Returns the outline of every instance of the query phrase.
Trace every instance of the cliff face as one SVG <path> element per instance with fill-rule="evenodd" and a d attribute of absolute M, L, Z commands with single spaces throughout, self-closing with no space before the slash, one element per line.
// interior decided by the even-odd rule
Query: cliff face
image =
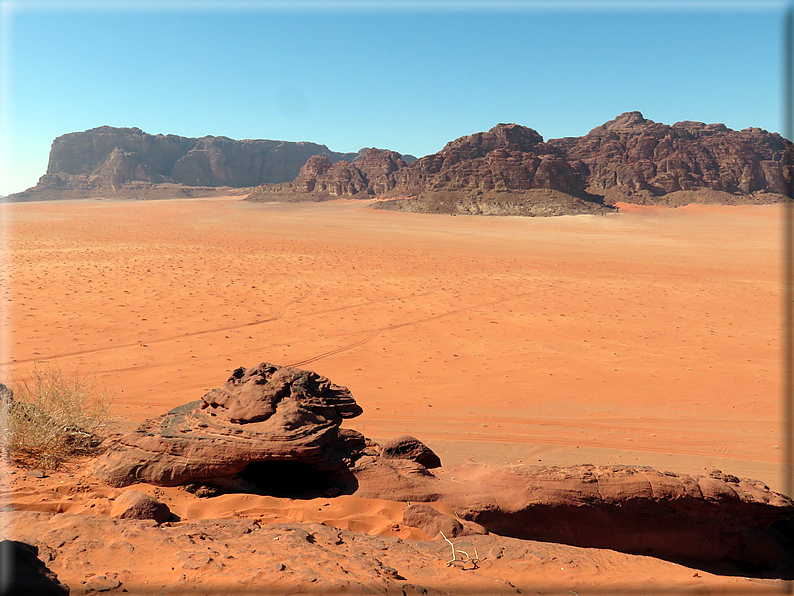
<path fill-rule="evenodd" d="M 507 215 L 552 215 L 606 211 L 597 198 L 586 195 L 584 179 L 568 162 L 563 152 L 548 144 L 534 130 L 514 124 L 500 124 L 489 131 L 460 138 L 447 144 L 441 152 L 424 157 L 409 164 L 396 152 L 370 149 L 352 163 L 342 161 L 332 164 L 323 156 L 312 157 L 302 169 L 296 180 L 289 184 L 259 186 L 247 199 L 254 201 L 282 201 L 323 200 L 335 198 L 411 197 L 376 204 L 378 208 L 420 212 Z"/>
<path fill-rule="evenodd" d="M 172 135 L 150 135 L 137 128 L 116 128 L 106 126 L 64 135 L 53 141 L 47 172 L 33 189 L 17 194 L 17 198 L 59 198 L 75 192 L 83 196 L 132 193 L 153 189 L 151 185 L 181 185 L 191 187 L 253 187 L 263 183 L 284 182 L 294 179 L 308 159 L 314 155 L 324 155 L 331 163 L 344 159 L 352 160 L 356 155 L 330 151 L 326 146 L 313 143 L 266 140 L 234 140 L 224 137 L 189 138 Z"/>

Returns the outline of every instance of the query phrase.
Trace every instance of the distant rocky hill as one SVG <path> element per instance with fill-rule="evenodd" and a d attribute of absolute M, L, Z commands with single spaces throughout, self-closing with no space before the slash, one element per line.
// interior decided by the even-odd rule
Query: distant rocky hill
<path fill-rule="evenodd" d="M 258 187 L 246 199 L 252 201 L 302 201 L 311 200 L 318 201 L 341 197 L 350 198 L 372 198 L 392 190 L 395 185 L 395 174 L 407 166 L 406 159 L 396 152 L 372 148 L 362 151 L 352 162 L 340 161 L 333 163 L 324 154 L 311 157 L 301 169 L 296 179 L 290 183 L 280 184 L 266 184 Z"/>
<path fill-rule="evenodd" d="M 159 197 L 178 196 L 203 196 L 228 192 L 235 188 L 250 188 L 265 183 L 278 183 L 293 180 L 310 157 L 320 154 L 332 163 L 342 160 L 353 161 L 360 153 L 341 153 L 330 151 L 326 146 L 313 143 L 269 140 L 234 140 L 224 137 L 187 138 L 174 135 L 150 135 L 137 128 L 118 128 L 104 126 L 86 131 L 67 134 L 56 138 L 52 145 L 47 172 L 35 187 L 8 197 L 14 200 L 54 199 L 99 196 Z"/>
<path fill-rule="evenodd" d="M 376 204 L 377 208 L 404 210 L 417 212 L 501 215 L 559 215 L 571 213 L 597 213 L 610 211 L 601 198 L 586 192 L 586 181 L 581 172 L 580 164 L 570 162 L 563 151 L 548 143 L 534 130 L 515 124 L 500 124 L 488 131 L 463 137 L 449 143 L 438 153 L 421 158 L 397 174 L 394 188 L 383 196 L 400 198 Z"/>
<path fill-rule="evenodd" d="M 393 189 L 383 195 L 395 199 L 378 203 L 375 208 L 421 212 L 536 215 L 602 212 L 618 202 L 676 205 L 698 202 L 727 204 L 780 202 L 788 195 L 793 176 L 794 150 L 791 143 L 779 135 L 756 128 L 734 131 L 721 124 L 682 122 L 669 126 L 645 119 L 640 112 L 627 112 L 581 136 L 546 141 L 534 130 L 514 124 L 500 124 L 489 131 L 460 138 L 447 144 L 440 152 L 424 157 L 397 173 Z"/>
<path fill-rule="evenodd" d="M 734 131 L 724 125 L 685 121 L 668 126 L 644 118 L 641 113 L 636 111 L 622 114 L 615 119 L 593 129 L 586 136 L 551 140 L 549 144 L 564 153 L 585 178 L 589 192 L 602 195 L 608 203 L 618 202 L 677 204 L 681 193 L 706 190 L 707 201 L 722 202 L 768 202 L 776 199 L 767 195 L 789 195 L 794 163 L 794 145 L 779 135 L 757 128 Z"/>
<path fill-rule="evenodd" d="M 138 129 L 103 127 L 59 137 L 53 142 L 48 169 L 37 186 L 3 200 L 27 200 L 103 196 L 123 198 L 157 198 L 237 194 L 253 201 L 317 201 L 340 197 L 385 199 L 372 206 L 378 208 L 418 212 L 505 215 L 550 215 L 610 212 L 616 203 L 680 205 L 697 202 L 727 204 L 780 202 L 790 195 L 794 171 L 794 145 L 779 135 L 754 127 L 735 132 L 724 125 L 685 121 L 669 125 L 652 122 L 636 111 L 623 114 L 580 137 L 545 140 L 534 130 L 515 124 L 499 124 L 490 130 L 452 140 L 440 151 L 420 159 L 386 150 L 366 148 L 356 153 L 335 153 L 323 145 L 265 140 L 237 141 L 223 137 L 184 138 L 173 135 L 149 135 Z"/>

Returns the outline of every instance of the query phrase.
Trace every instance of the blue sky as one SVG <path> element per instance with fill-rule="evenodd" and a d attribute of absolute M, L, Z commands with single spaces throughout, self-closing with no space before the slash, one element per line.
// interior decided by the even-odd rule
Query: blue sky
<path fill-rule="evenodd" d="M 580 135 L 625 111 L 638 110 L 654 121 L 670 124 L 682 120 L 722 122 L 734 130 L 754 126 L 782 133 L 782 45 L 784 2 L 497 2 L 289 2 L 2 1 L 0 32 L 2 39 L 2 170 L 0 195 L 33 186 L 46 169 L 51 140 L 60 135 L 104 125 L 140 128 L 147 132 L 192 136 L 215 135 L 317 142 L 339 152 L 374 146 L 420 156 L 440 150 L 448 140 L 490 128 L 500 122 L 515 122 L 535 129 L 545 138 Z"/>

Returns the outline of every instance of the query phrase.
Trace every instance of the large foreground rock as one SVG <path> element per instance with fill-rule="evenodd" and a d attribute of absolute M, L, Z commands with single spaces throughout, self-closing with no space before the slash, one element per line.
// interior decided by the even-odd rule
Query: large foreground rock
<path fill-rule="evenodd" d="M 716 471 L 707 476 L 662 472 L 642 467 L 581 465 L 574 467 L 465 465 L 429 470 L 410 460 L 361 457 L 353 471 L 359 484 L 356 496 L 415 502 L 441 501 L 452 507 L 461 519 L 478 523 L 493 533 L 519 538 L 617 550 L 701 566 L 725 573 L 752 573 L 794 577 L 794 529 L 790 521 L 794 513 L 794 500 L 772 491 L 760 481 L 741 479 Z"/>
<path fill-rule="evenodd" d="M 326 378 L 311 371 L 263 363 L 255 367 L 237 369 L 223 386 L 207 393 L 202 399 L 179 407 L 158 418 L 146 421 L 134 432 L 125 436 L 96 462 L 95 475 L 114 486 L 125 486 L 139 481 L 166 486 L 206 481 L 276 496 L 310 496 L 351 491 L 352 478 L 347 471 L 352 458 L 365 447 L 365 437 L 354 431 L 340 428 L 341 420 L 359 415 L 361 411 L 347 388 L 332 383 Z"/>
<path fill-rule="evenodd" d="M 94 593 L 85 588 L 99 587 L 97 577 L 106 585 L 115 578 L 120 587 L 106 593 L 138 595 L 226 594 L 269 595 L 292 594 L 366 594 L 426 596 L 461 595 L 514 596 L 518 594 L 610 594 L 785 594 L 787 585 L 779 580 L 721 577 L 673 564 L 609 550 L 584 549 L 565 545 L 525 541 L 493 534 L 451 538 L 456 548 L 480 558 L 479 569 L 444 564 L 452 558 L 450 545 L 443 540 L 414 540 L 365 534 L 312 523 L 263 524 L 255 519 L 206 519 L 159 526 L 151 522 L 115 519 L 97 515 L 43 513 L 31 511 L 0 512 L 0 524 L 9 529 L 13 540 L 26 540 L 33 535 L 48 546 L 55 558 L 48 564 L 76 594 Z"/>

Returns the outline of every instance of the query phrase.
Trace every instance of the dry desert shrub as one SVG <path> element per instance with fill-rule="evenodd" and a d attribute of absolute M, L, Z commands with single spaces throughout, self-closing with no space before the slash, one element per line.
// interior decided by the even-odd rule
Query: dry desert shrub
<path fill-rule="evenodd" d="M 95 378 L 91 375 L 67 374 L 52 366 L 41 367 L 35 366 L 29 379 L 15 386 L 12 392 L 4 384 L 0 390 L 0 424 L 6 449 L 11 458 L 23 464 L 35 467 L 53 469 L 71 457 L 79 455 L 88 455 L 98 452 L 103 439 L 101 435 L 108 425 L 111 395 L 97 390 Z"/>

